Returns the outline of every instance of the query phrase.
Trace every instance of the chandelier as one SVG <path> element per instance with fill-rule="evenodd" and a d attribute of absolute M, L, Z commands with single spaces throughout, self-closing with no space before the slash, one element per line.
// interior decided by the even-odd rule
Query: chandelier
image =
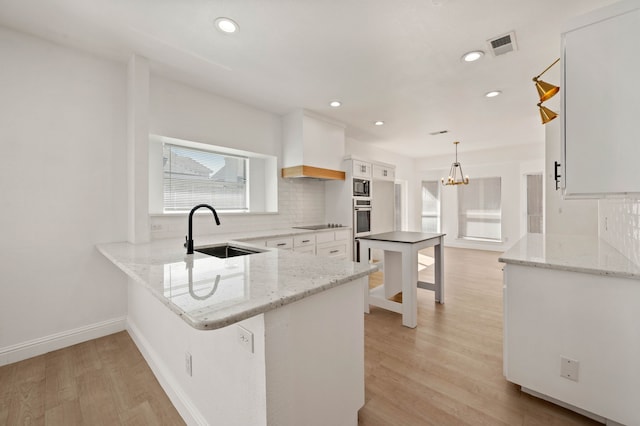
<path fill-rule="evenodd" d="M 464 176 L 461 165 L 458 161 L 457 154 L 457 148 L 459 141 L 452 142 L 455 146 L 455 153 L 456 151 L 455 162 L 451 166 L 450 170 L 449 175 L 446 179 L 442 177 L 441 181 L 442 185 L 456 185 L 465 184 L 465 185 L 469 183 L 469 176 Z"/>

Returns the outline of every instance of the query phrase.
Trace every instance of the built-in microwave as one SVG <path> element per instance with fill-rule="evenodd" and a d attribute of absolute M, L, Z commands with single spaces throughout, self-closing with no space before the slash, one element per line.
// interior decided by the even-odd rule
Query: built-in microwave
<path fill-rule="evenodd" d="M 353 197 L 370 197 L 370 181 L 365 179 L 357 179 L 353 178 Z"/>

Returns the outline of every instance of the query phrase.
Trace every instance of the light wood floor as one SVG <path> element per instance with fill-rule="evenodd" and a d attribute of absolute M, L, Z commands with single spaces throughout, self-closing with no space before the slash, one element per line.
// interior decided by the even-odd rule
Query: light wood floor
<path fill-rule="evenodd" d="M 403 328 L 399 314 L 375 308 L 365 318 L 365 405 L 359 412 L 359 426 L 482 425 L 584 425 L 599 424 L 572 412 L 522 393 L 502 377 L 502 275 L 497 253 L 446 248 L 446 289 L 444 305 L 435 304 L 432 291 L 418 290 L 419 319 L 417 329 Z M 125 331 L 0 368 L 0 425 L 175 425 L 184 424 Z M 432 267 L 421 272 L 421 279 L 431 280 Z"/>
<path fill-rule="evenodd" d="M 0 368 L 0 425 L 50 425 L 54 426 L 89 425 L 184 425 L 183 421 L 158 383 L 126 331 L 111 335 L 12 364 Z"/>
<path fill-rule="evenodd" d="M 520 392 L 519 387 L 506 381 L 502 373 L 502 264 L 497 261 L 500 253 L 483 251 L 445 248 L 445 305 L 434 303 L 434 292 L 418 289 L 418 326 L 414 329 L 402 327 L 400 314 L 373 307 L 365 319 L 365 405 L 359 412 L 359 424 L 364 426 L 419 425 L 586 425 L 599 424 L 573 412 Z M 420 272 L 420 279 L 433 282 L 433 266 Z M 371 284 L 382 281 L 381 272 L 372 275 Z M 421 252 L 432 255 L 433 248 Z"/>

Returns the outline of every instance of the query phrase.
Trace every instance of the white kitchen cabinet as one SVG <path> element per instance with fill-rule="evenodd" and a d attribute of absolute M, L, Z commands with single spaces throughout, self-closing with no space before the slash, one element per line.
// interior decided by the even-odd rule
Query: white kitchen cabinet
<path fill-rule="evenodd" d="M 637 367 L 640 352 L 637 325 L 640 320 L 640 280 L 517 265 L 508 263 L 504 269 L 504 372 L 507 380 L 522 386 L 524 391 L 553 399 L 622 424 L 640 424 L 640 412 L 637 408 L 637 387 L 640 382 L 640 371 Z M 573 381 L 561 376 L 561 357 L 577 361 L 579 365 L 577 380 Z"/>
<path fill-rule="evenodd" d="M 268 239 L 266 241 L 266 246 L 268 247 L 282 249 L 292 249 L 293 247 L 293 238 L 291 237 L 282 237 L 284 238 L 280 238 Z"/>
<path fill-rule="evenodd" d="M 562 104 L 562 185 L 564 198 L 582 198 L 607 194 L 635 193 L 640 191 L 640 169 L 636 166 L 640 155 L 640 135 L 637 125 L 640 108 L 640 84 L 637 79 L 640 68 L 640 55 L 635 54 L 640 36 L 640 0 L 619 2 L 607 7 L 577 18 L 568 25 L 562 36 L 562 80 L 561 84 Z"/>
<path fill-rule="evenodd" d="M 372 178 L 372 164 L 368 162 L 353 159 L 352 162 L 352 173 L 354 178 Z"/>
<path fill-rule="evenodd" d="M 351 234 L 350 230 L 339 230 L 333 231 L 321 232 L 317 234 L 316 243 L 316 255 L 324 257 L 333 257 L 343 259 L 348 259 L 351 252 Z"/>
<path fill-rule="evenodd" d="M 395 166 L 379 163 L 374 163 L 372 166 L 372 170 L 373 180 L 395 181 Z"/>
<path fill-rule="evenodd" d="M 293 246 L 293 250 L 296 252 L 305 253 L 315 255 L 316 253 L 316 234 L 303 234 L 294 236 Z"/>

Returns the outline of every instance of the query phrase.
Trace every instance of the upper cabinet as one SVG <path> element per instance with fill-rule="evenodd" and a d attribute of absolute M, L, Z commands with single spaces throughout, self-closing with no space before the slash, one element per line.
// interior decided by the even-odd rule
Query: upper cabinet
<path fill-rule="evenodd" d="M 562 34 L 562 148 L 562 179 L 563 193 L 566 198 L 600 197 L 606 194 L 640 193 L 640 169 L 637 162 L 640 157 L 640 131 L 638 127 L 640 104 L 640 55 L 637 55 L 640 36 L 640 0 L 627 0 L 574 19 Z"/>
<path fill-rule="evenodd" d="M 372 164 L 368 162 L 353 159 L 352 162 L 352 172 L 354 178 L 372 178 Z"/>
<path fill-rule="evenodd" d="M 395 181 L 395 166 L 385 164 L 381 163 L 373 163 L 373 180 L 380 180 Z"/>

